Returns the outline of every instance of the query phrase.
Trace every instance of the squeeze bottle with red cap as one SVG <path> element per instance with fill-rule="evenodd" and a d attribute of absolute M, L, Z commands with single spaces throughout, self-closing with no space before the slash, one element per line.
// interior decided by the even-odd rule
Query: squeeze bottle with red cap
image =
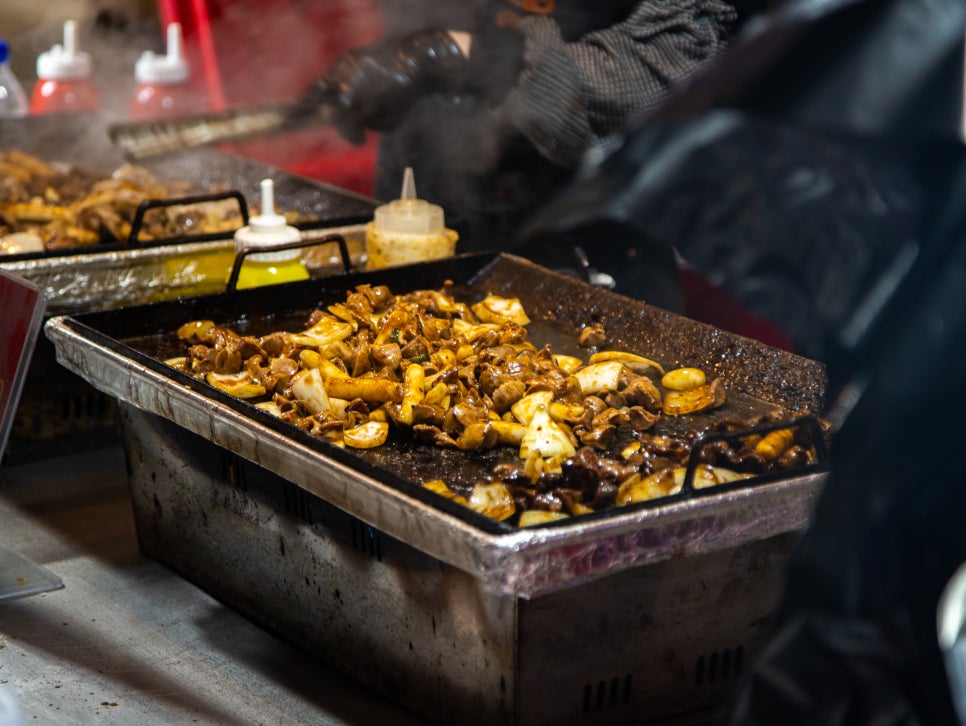
<path fill-rule="evenodd" d="M 92 65 L 90 55 L 77 49 L 75 21 L 69 20 L 64 23 L 64 43 L 55 45 L 38 56 L 36 68 L 38 79 L 31 96 L 30 110 L 34 115 L 53 112 L 98 110 L 100 103 L 99 93 L 92 80 Z"/>
<path fill-rule="evenodd" d="M 236 252 L 248 248 L 263 248 L 269 250 L 280 245 L 301 241 L 301 235 L 298 229 L 287 224 L 285 217 L 276 213 L 274 206 L 274 185 L 272 179 L 263 179 L 261 183 L 261 213 L 250 217 L 248 225 L 237 230 L 234 237 Z M 301 249 L 284 250 L 249 253 L 244 259 L 236 285 L 238 289 L 309 279 L 310 275 L 301 260 Z"/>
<path fill-rule="evenodd" d="M 135 75 L 136 85 L 130 108 L 130 117 L 135 120 L 149 120 L 155 118 L 166 118 L 203 111 L 198 97 L 190 88 L 190 69 L 183 52 L 181 24 L 171 22 L 167 27 L 167 41 L 166 54 L 158 55 L 151 51 L 144 51 L 135 64 Z"/>

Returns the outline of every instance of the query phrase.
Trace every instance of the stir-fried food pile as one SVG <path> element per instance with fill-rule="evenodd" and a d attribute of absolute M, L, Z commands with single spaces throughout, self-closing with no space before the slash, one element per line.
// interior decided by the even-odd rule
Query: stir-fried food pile
<path fill-rule="evenodd" d="M 138 206 L 146 200 L 167 200 L 185 196 L 191 190 L 188 182 L 163 183 L 144 168 L 132 165 L 123 165 L 110 175 L 78 167 L 50 163 L 16 150 L 0 151 L 0 253 L 21 254 L 124 241 L 128 239 Z M 185 234 L 231 232 L 243 224 L 239 203 L 231 199 L 187 205 L 175 205 L 153 209 L 146 216 L 138 239 L 149 240 Z"/>
<path fill-rule="evenodd" d="M 587 357 L 557 354 L 547 345 L 539 348 L 528 340 L 529 317 L 519 301 L 491 295 L 470 305 L 456 300 L 448 287 L 395 295 L 385 286 L 360 285 L 343 301 L 313 312 L 303 330 L 248 337 L 208 320 L 191 321 L 177 331 L 186 351 L 167 363 L 337 446 L 363 449 L 382 446 L 392 437 L 410 437 L 427 445 L 471 452 L 498 449 L 508 452 L 486 479 L 467 486 L 441 480 L 423 482 L 427 488 L 496 519 L 514 521 L 523 526 L 673 494 L 681 489 L 690 452 L 702 431 L 690 429 L 683 436 L 654 433 L 662 417 L 686 417 L 723 406 L 728 398 L 723 384 L 697 368 L 666 370 L 657 362 L 631 352 L 606 350 L 606 334 L 599 325 L 586 327 L 577 338 Z M 813 442 L 792 426 L 768 433 L 712 442 L 703 452 L 693 486 L 709 486 L 763 473 L 794 468 L 815 461 Z M 725 417 L 705 426 L 715 431 L 746 430 L 753 422 Z M 791 414 L 770 412 L 762 419 L 783 422 Z"/>

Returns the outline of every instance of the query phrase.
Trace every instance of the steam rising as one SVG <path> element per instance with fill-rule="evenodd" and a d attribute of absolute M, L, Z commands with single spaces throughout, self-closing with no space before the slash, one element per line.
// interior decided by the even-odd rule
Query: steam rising
<path fill-rule="evenodd" d="M 76 147 L 77 159 L 86 160 L 96 155 L 115 164 L 119 157 L 106 140 L 106 125 L 129 119 L 129 107 L 135 87 L 134 66 L 143 51 L 166 53 L 164 22 L 178 20 L 183 26 L 185 55 L 191 68 L 191 84 L 207 109 L 237 108 L 299 97 L 343 51 L 368 44 L 382 37 L 384 23 L 400 33 L 430 24 L 446 24 L 449 19 L 436 14 L 418 16 L 404 0 L 392 5 L 393 16 L 384 18 L 378 0 L 346 0 L 341 3 L 304 1 L 287 4 L 288 11 L 279 12 L 268 2 L 206 2 L 210 15 L 206 27 L 193 19 L 138 15 L 135 0 L 118 1 L 108 10 L 88 7 L 76 14 L 78 47 L 92 55 L 94 78 L 104 105 L 96 122 L 84 127 Z M 477 212 L 461 200 L 478 198 L 475 179 L 495 162 L 498 144 L 497 126 L 484 110 L 469 105 L 441 125 L 442 99 L 427 99 L 415 106 L 408 128 L 391 142 L 398 165 L 377 169 L 376 196 L 387 200 L 397 195 L 404 165 L 413 165 L 425 198 L 444 205 L 455 222 L 462 213 L 472 217 Z M 291 169 L 308 160 L 352 153 L 352 147 L 331 128 L 321 127 L 236 145 L 237 151 L 275 167 Z M 35 57 L 61 40 L 64 17 L 48 17 L 9 38 L 19 67 L 18 75 L 29 93 L 36 82 Z M 0 27 L 11 10 L 0 10 Z"/>

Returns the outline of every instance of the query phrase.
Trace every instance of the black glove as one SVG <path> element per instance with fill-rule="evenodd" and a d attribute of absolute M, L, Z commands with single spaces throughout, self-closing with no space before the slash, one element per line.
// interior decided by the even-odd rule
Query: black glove
<path fill-rule="evenodd" d="M 466 79 L 467 60 L 450 34 L 445 30 L 434 28 L 420 31 L 401 38 L 392 38 L 341 54 L 322 78 L 315 82 L 303 100 L 308 107 L 329 104 L 335 108 L 335 125 L 346 139 L 356 144 L 363 143 L 365 128 L 381 131 L 391 130 L 416 99 L 423 95 L 438 92 L 457 92 Z"/>

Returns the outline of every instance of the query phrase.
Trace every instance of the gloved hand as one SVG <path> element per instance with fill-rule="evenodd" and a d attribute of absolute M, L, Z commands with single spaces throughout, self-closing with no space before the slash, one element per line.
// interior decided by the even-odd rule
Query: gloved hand
<path fill-rule="evenodd" d="M 303 99 L 307 107 L 329 104 L 335 108 L 335 125 L 346 139 L 356 144 L 363 143 L 365 128 L 381 131 L 391 130 L 408 109 L 420 96 L 436 92 L 457 92 L 466 79 L 467 60 L 452 37 L 446 30 L 431 28 L 399 38 L 390 38 L 365 47 L 348 51 L 340 55 L 322 78 L 315 82 Z"/>

